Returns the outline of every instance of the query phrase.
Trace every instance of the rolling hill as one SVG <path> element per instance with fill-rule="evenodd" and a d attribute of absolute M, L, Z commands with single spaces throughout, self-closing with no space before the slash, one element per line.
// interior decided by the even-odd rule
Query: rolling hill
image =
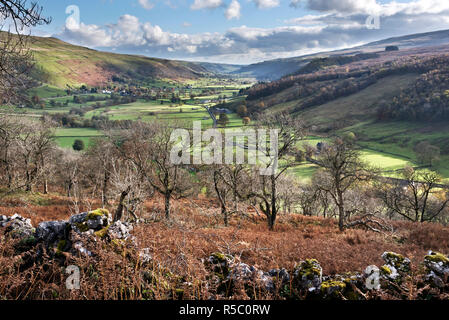
<path fill-rule="evenodd" d="M 83 84 L 90 86 L 102 85 L 113 81 L 118 83 L 122 82 L 133 83 L 149 83 L 160 80 L 174 80 L 197 79 L 211 72 L 197 63 L 151 58 L 141 56 L 118 54 L 98 51 L 83 47 L 70 44 L 55 38 L 32 37 L 32 50 L 36 64 L 33 76 L 37 80 L 57 87 L 64 88 L 68 85 L 73 86 L 79 86 Z"/>
<path fill-rule="evenodd" d="M 297 57 L 281 59 L 271 60 L 242 67 L 238 70 L 231 72 L 236 75 L 241 75 L 249 77 L 253 77 L 259 80 L 268 81 L 276 80 L 293 72 L 297 72 L 302 68 L 315 59 L 339 56 L 351 56 L 384 51 L 387 46 L 398 46 L 401 50 L 420 49 L 431 47 L 442 46 L 449 44 L 449 30 L 443 30 L 434 32 L 402 36 L 369 43 L 364 45 L 342 50 L 338 50 L 329 52 L 325 52 Z"/>
<path fill-rule="evenodd" d="M 267 83 L 260 83 L 245 91 L 247 108 L 253 115 L 262 111 L 269 112 L 287 112 L 304 120 L 314 134 L 321 136 L 339 135 L 351 132 L 357 137 L 357 143 L 366 150 L 373 150 L 416 161 L 415 147 L 421 142 L 426 142 L 438 147 L 441 153 L 441 161 L 435 168 L 447 178 L 449 174 L 449 79 L 449 44 L 442 44 L 438 42 L 436 46 L 418 46 L 389 52 L 385 51 L 385 46 L 395 42 L 391 39 L 375 45 L 384 50 L 322 58 L 315 58 L 298 71 L 278 80 Z M 407 39 L 417 39 L 411 36 Z"/>

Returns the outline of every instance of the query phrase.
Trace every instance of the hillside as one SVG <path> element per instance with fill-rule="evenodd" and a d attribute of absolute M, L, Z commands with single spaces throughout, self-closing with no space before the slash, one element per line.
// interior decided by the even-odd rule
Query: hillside
<path fill-rule="evenodd" d="M 395 227 L 392 233 L 382 234 L 360 229 L 349 229 L 339 233 L 334 219 L 296 215 L 281 215 L 277 231 L 267 232 L 263 219 L 251 212 L 247 217 L 233 216 L 229 226 L 223 227 L 213 213 L 218 209 L 216 203 L 207 199 L 176 200 L 176 214 L 168 224 L 160 214 L 160 200 L 154 199 L 145 203 L 147 211 L 141 218 L 146 223 L 113 223 L 100 232 L 79 232 L 67 220 L 86 216 L 88 212 L 77 215 L 71 215 L 71 199 L 54 195 L 22 195 L 0 199 L 0 268 L 6 276 L 0 277 L 0 295 L 5 299 L 49 299 L 56 300 L 79 299 L 150 300 L 159 299 L 214 300 L 243 299 L 280 300 L 317 299 L 316 291 L 321 299 L 356 300 L 385 299 L 447 299 L 447 289 L 430 288 L 426 273 L 430 272 L 425 262 L 429 259 L 428 250 L 447 252 L 449 248 L 448 228 L 437 224 L 419 224 L 401 221 L 387 221 Z M 409 259 L 403 287 L 392 281 L 382 281 L 382 290 L 370 292 L 366 291 L 364 271 L 368 265 L 385 266 L 389 261 L 383 257 L 385 252 Z M 85 280 L 79 290 L 69 291 L 66 287 L 66 278 L 61 276 L 61 269 L 69 265 L 78 266 Z M 298 265 L 312 276 L 316 273 L 323 274 L 323 280 L 316 281 L 312 291 L 308 285 L 297 280 Z M 68 240 L 59 240 L 57 230 L 43 227 L 50 224 L 64 226 L 69 238 L 77 240 L 76 245 Z M 341 297 L 326 294 L 328 285 L 340 286 Z M 37 226 L 36 237 L 25 237 L 31 226 Z M 94 210 L 92 213 L 110 214 L 105 210 Z M 13 276 L 7 270 L 21 270 Z M 46 204 L 27 203 L 32 199 Z M 216 267 L 217 258 L 225 267 Z M 44 255 L 39 248 L 48 247 Z M 235 275 L 230 282 L 227 273 Z M 312 262 L 315 269 L 306 266 Z M 14 231 L 20 236 L 11 237 Z"/>
<path fill-rule="evenodd" d="M 269 83 L 260 83 L 247 90 L 246 106 L 253 115 L 262 111 L 275 112 L 285 111 L 305 120 L 314 134 L 321 136 L 329 136 L 351 132 L 355 133 L 359 145 L 366 151 L 377 151 L 382 156 L 391 155 L 403 161 L 411 161 L 413 166 L 426 165 L 418 160 L 414 148 L 421 142 L 429 143 L 439 148 L 441 161 L 433 167 L 447 179 L 449 176 L 449 168 L 447 164 L 449 157 L 449 90 L 449 57 L 447 53 L 448 46 L 416 48 L 392 52 L 384 52 L 358 59 L 341 56 L 311 61 L 303 70 L 311 70 L 297 73 Z M 384 163 L 377 164 L 385 167 Z"/>
<path fill-rule="evenodd" d="M 369 43 L 364 45 L 342 50 L 338 50 L 329 52 L 325 52 L 297 57 L 272 60 L 245 66 L 238 70 L 232 73 L 235 74 L 244 75 L 248 77 L 254 77 L 260 80 L 267 81 L 276 80 L 284 76 L 298 71 L 312 61 L 316 59 L 340 56 L 352 56 L 360 54 L 379 52 L 383 52 L 387 46 L 398 46 L 401 50 L 420 49 L 435 46 L 442 46 L 449 43 L 449 30 L 409 35 L 391 38 Z"/>
<path fill-rule="evenodd" d="M 36 63 L 34 77 L 39 81 L 63 88 L 67 85 L 78 86 L 85 84 L 91 86 L 102 85 L 111 82 L 124 83 L 150 83 L 159 80 L 173 80 L 196 79 L 210 72 L 200 65 L 195 63 L 168 60 L 129 55 L 102 52 L 83 47 L 70 44 L 54 38 L 32 37 L 32 49 Z"/>

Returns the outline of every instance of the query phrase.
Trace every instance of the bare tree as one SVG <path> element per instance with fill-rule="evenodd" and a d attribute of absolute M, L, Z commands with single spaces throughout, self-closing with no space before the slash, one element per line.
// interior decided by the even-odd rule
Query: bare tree
<path fill-rule="evenodd" d="M 277 216 L 281 205 L 278 187 L 279 180 L 287 171 L 291 167 L 295 164 L 295 157 L 290 154 L 295 150 L 297 143 L 305 136 L 305 127 L 301 120 L 297 118 L 292 118 L 288 113 L 282 113 L 278 114 L 265 114 L 258 119 L 261 128 L 278 129 L 279 143 L 277 155 L 271 154 L 271 150 L 264 150 L 266 156 L 269 161 L 263 165 L 266 170 L 276 164 L 279 164 L 278 170 L 274 170 L 271 175 L 261 175 L 258 169 L 255 170 L 252 176 L 254 184 L 252 191 L 249 196 L 256 198 L 260 208 L 267 218 L 268 225 L 270 230 L 274 229 Z"/>
<path fill-rule="evenodd" d="M 229 221 L 229 217 L 233 214 L 239 213 L 239 202 L 246 199 L 245 196 L 247 187 L 248 167 L 242 164 L 232 165 L 223 164 L 221 165 L 212 165 L 202 168 L 201 172 L 202 178 L 202 182 L 206 184 L 208 190 L 214 190 L 215 195 L 219 201 L 222 214 L 225 226 L 228 226 Z"/>
<path fill-rule="evenodd" d="M 107 206 L 109 203 L 111 172 L 114 164 L 120 156 L 119 153 L 109 139 L 102 137 L 91 140 L 92 142 L 85 154 L 85 159 L 90 169 L 88 175 L 89 176 L 97 194 L 101 192 L 102 203 L 103 207 Z"/>
<path fill-rule="evenodd" d="M 54 128 L 51 123 L 43 121 L 38 122 L 30 121 L 25 121 L 22 133 L 18 138 L 19 150 L 22 162 L 26 180 L 25 183 L 26 191 L 31 191 L 34 184 L 42 173 L 45 173 L 44 169 L 47 161 L 54 147 Z"/>
<path fill-rule="evenodd" d="M 118 202 L 114 217 L 114 221 L 118 221 L 122 219 L 124 211 L 135 220 L 138 220 L 137 212 L 147 196 L 149 196 L 152 190 L 145 182 L 136 165 L 131 161 L 122 158 L 112 162 L 110 177 L 111 177 L 111 186 L 118 198 Z"/>
<path fill-rule="evenodd" d="M 337 138 L 332 145 L 326 146 L 321 152 L 318 161 L 322 168 L 320 173 L 315 177 L 314 182 L 319 189 L 329 194 L 333 200 L 338 209 L 339 223 L 339 228 L 342 232 L 346 226 L 347 219 L 350 212 L 345 201 L 345 194 L 352 188 L 362 181 L 367 181 L 372 178 L 373 173 L 360 159 L 359 152 L 355 149 L 354 145 Z"/>
<path fill-rule="evenodd" d="M 8 29 L 10 32 L 0 32 L 0 101 L 2 104 L 22 102 L 26 97 L 23 90 L 27 88 L 34 82 L 30 79 L 29 75 L 34 65 L 31 51 L 29 50 L 31 38 L 23 33 L 27 30 L 26 29 L 51 22 L 51 18 L 46 18 L 42 16 L 42 7 L 35 2 L 28 3 L 28 0 L 0 0 L 0 21 L 1 29 Z"/>
<path fill-rule="evenodd" d="M 113 138 L 120 147 L 120 151 L 123 157 L 133 163 L 139 172 L 154 189 L 164 197 L 165 215 L 168 220 L 170 218 L 171 208 L 171 200 L 173 197 L 178 198 L 186 196 L 193 192 L 192 176 L 188 170 L 184 165 L 172 163 L 170 156 L 172 150 L 176 142 L 171 140 L 171 134 L 174 129 L 180 127 L 181 124 L 165 122 L 153 122 L 149 123 L 135 122 L 132 128 L 121 130 L 118 137 Z"/>
<path fill-rule="evenodd" d="M 4 182 L 9 190 L 13 187 L 15 170 L 14 170 L 16 155 L 18 155 L 14 151 L 17 144 L 17 139 L 19 136 L 22 129 L 21 123 L 17 117 L 10 116 L 4 115 L 0 115 L 0 167 L 5 174 L 1 175 L 7 179 Z"/>
<path fill-rule="evenodd" d="M 55 173 L 56 179 L 57 182 L 64 187 L 67 197 L 71 197 L 73 194 L 73 188 L 78 182 L 81 170 L 80 166 L 82 161 L 82 155 L 79 153 L 71 149 L 65 149 L 59 148 L 57 150 L 58 156 L 58 162 Z"/>
<path fill-rule="evenodd" d="M 392 185 L 384 183 L 379 184 L 378 188 L 381 197 L 389 211 L 411 221 L 418 222 L 432 221 L 444 212 L 449 203 L 449 195 L 443 191 L 439 189 L 438 184 L 442 181 L 438 174 L 432 171 L 423 171 L 419 172 L 410 167 L 406 167 L 403 171 L 402 176 L 403 179 L 395 181 Z"/>

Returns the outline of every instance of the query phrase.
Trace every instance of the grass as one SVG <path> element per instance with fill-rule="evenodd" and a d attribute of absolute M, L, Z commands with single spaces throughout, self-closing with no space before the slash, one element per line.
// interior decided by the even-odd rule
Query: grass
<path fill-rule="evenodd" d="M 64 128 L 56 130 L 55 139 L 57 143 L 60 147 L 67 148 L 72 148 L 74 141 L 78 139 L 83 141 L 86 147 L 90 144 L 92 138 L 102 136 L 102 133 L 98 130 L 86 128 Z"/>
<path fill-rule="evenodd" d="M 62 88 L 68 85 L 78 87 L 84 85 L 95 86 L 109 83 L 113 76 L 132 79 L 137 82 L 144 83 L 148 85 L 161 85 L 168 86 L 171 84 L 165 79 L 169 79 L 174 83 L 189 79 L 193 80 L 206 71 L 197 64 L 179 61 L 173 61 L 129 55 L 123 55 L 93 50 L 84 47 L 72 45 L 54 38 L 33 37 L 32 49 L 36 63 L 35 77 L 46 83 Z"/>
<path fill-rule="evenodd" d="M 298 112 L 296 116 L 303 118 L 308 124 L 316 126 L 317 130 L 326 131 L 328 135 L 341 135 L 352 131 L 357 137 L 357 143 L 362 149 L 362 159 L 371 165 L 381 168 L 385 175 L 395 176 L 394 170 L 400 169 L 407 165 L 420 166 L 413 149 L 419 142 L 426 141 L 441 148 L 441 161 L 434 168 L 445 180 L 449 180 L 449 127 L 445 124 L 434 124 L 405 122 L 376 122 L 376 106 L 380 100 L 390 100 L 400 92 L 401 88 L 405 88 L 413 84 L 418 76 L 417 74 L 406 74 L 404 75 L 396 75 L 387 77 L 355 94 L 333 100 L 333 101 Z M 297 106 L 301 99 L 273 106 L 268 110 L 275 112 L 286 110 L 291 110 Z M 295 174 L 302 179 L 309 179 L 313 171 L 307 167 L 294 169 Z M 309 143 L 314 146 L 325 139 L 317 137 L 309 137 L 302 143 Z M 282 92 L 277 96 L 281 97 L 287 92 Z"/>
<path fill-rule="evenodd" d="M 38 96 L 41 98 L 49 98 L 61 96 L 65 96 L 66 95 L 66 91 L 60 88 L 50 85 L 46 84 L 48 85 L 44 85 L 27 90 L 27 95 L 30 97 L 34 96 Z"/>
<path fill-rule="evenodd" d="M 322 127 L 327 127 L 332 125 L 337 122 L 339 124 L 346 124 L 346 126 L 364 121 L 371 120 L 377 111 L 373 106 L 379 101 L 383 99 L 388 100 L 400 92 L 400 89 L 408 86 L 414 82 L 419 75 L 414 74 L 401 75 L 386 77 L 375 84 L 355 94 L 337 99 L 319 106 L 313 107 L 298 113 L 297 115 L 307 120 L 310 124 Z M 289 103 L 297 104 L 297 100 Z"/>

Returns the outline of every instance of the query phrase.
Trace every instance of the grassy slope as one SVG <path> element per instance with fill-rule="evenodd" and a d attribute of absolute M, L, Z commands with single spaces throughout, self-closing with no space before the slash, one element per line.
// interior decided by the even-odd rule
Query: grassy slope
<path fill-rule="evenodd" d="M 72 45 L 54 38 L 49 38 L 33 37 L 32 49 L 37 65 L 35 72 L 35 77 L 41 81 L 63 89 L 67 85 L 78 86 L 84 84 L 93 86 L 109 82 L 112 76 L 116 76 L 123 78 L 152 80 L 163 79 L 179 80 L 184 79 L 196 79 L 202 74 L 208 72 L 204 68 L 196 64 L 187 62 L 166 60 L 129 55 L 125 55 L 96 51 L 83 47 Z"/>
<path fill-rule="evenodd" d="M 362 148 L 362 158 L 372 165 L 382 168 L 387 176 L 396 176 L 395 170 L 402 168 L 406 165 L 419 166 L 413 148 L 419 141 L 427 141 L 440 147 L 442 151 L 441 161 L 435 168 L 445 179 L 449 179 L 449 128 L 446 124 L 436 125 L 422 123 L 400 122 L 376 122 L 376 111 L 372 106 L 381 99 L 389 100 L 402 89 L 412 84 L 418 75 L 412 74 L 405 75 L 391 76 L 381 80 L 377 83 L 355 94 L 332 101 L 295 114 L 321 130 L 330 130 L 329 134 L 335 133 L 339 134 L 350 131 L 355 133 L 358 138 L 358 143 Z M 293 172 L 302 180 L 308 181 L 317 168 L 315 165 L 306 164 L 294 168 Z M 274 111 L 289 110 L 298 104 L 297 100 L 273 106 L 270 110 Z M 315 139 L 308 142 L 314 145 L 319 141 Z M 340 129 L 334 129 L 337 124 Z"/>
<path fill-rule="evenodd" d="M 343 121 L 349 124 L 354 124 L 373 119 L 376 112 L 372 105 L 383 99 L 388 100 L 400 92 L 400 88 L 405 88 L 413 83 L 417 79 L 418 75 L 412 74 L 405 74 L 407 75 L 392 76 L 382 79 L 377 83 L 355 94 L 346 97 L 340 98 L 322 105 L 310 108 L 297 114 L 312 124 L 322 127 L 328 126 L 335 122 L 339 122 Z"/>

